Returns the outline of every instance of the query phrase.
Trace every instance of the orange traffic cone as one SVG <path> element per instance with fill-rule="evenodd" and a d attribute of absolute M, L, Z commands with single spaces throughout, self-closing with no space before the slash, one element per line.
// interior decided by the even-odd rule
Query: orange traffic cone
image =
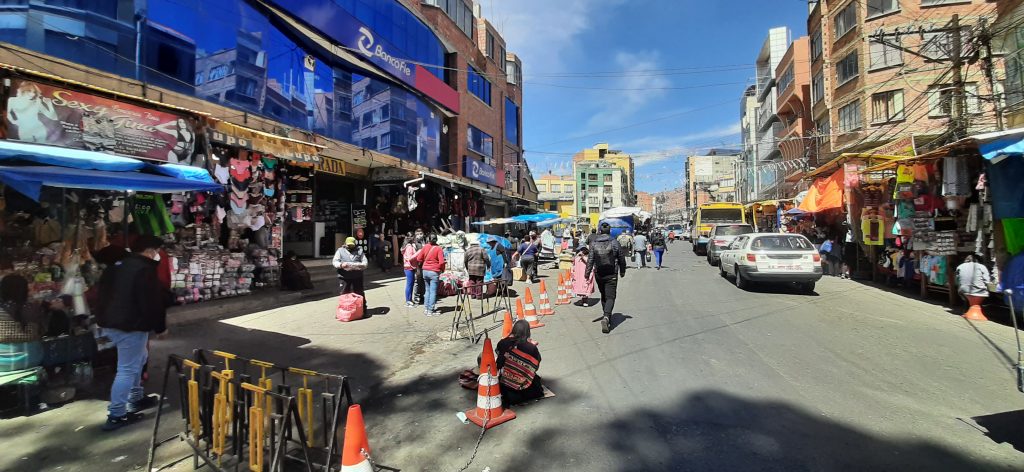
<path fill-rule="evenodd" d="M 527 317 L 533 316 L 536 317 L 537 313 L 536 307 L 532 293 L 528 285 L 525 290 L 524 302 L 525 312 Z"/>
<path fill-rule="evenodd" d="M 965 319 L 975 321 L 988 321 L 988 318 L 984 314 L 981 307 L 981 303 L 984 301 L 984 297 L 981 297 L 966 295 L 967 300 L 970 306 L 968 310 L 962 315 Z"/>
<path fill-rule="evenodd" d="M 509 409 L 503 409 L 499 383 L 492 345 L 490 338 L 484 338 L 483 349 L 481 360 L 477 403 L 476 407 L 465 412 L 468 419 L 479 426 L 489 429 L 516 418 L 515 413 Z"/>
<path fill-rule="evenodd" d="M 524 319 L 529 322 L 531 329 L 537 328 L 545 326 L 545 324 L 538 321 L 535 311 L 532 316 L 528 314 L 524 314 L 523 304 L 521 299 L 517 298 L 516 302 L 517 304 L 516 308 L 517 312 L 517 319 Z"/>
<path fill-rule="evenodd" d="M 562 305 L 570 303 L 566 297 L 566 286 L 563 274 L 559 274 L 559 282 L 557 296 L 556 301 L 556 305 Z"/>
<path fill-rule="evenodd" d="M 551 304 L 546 287 L 544 280 L 541 280 L 539 287 L 539 305 L 538 314 L 546 316 L 554 315 L 555 313 Z"/>
<path fill-rule="evenodd" d="M 370 459 L 370 450 L 360 406 L 356 404 L 349 407 L 346 424 L 341 465 L 341 472 L 374 472 Z"/>
<path fill-rule="evenodd" d="M 514 321 L 511 312 L 505 310 L 502 330 L 501 339 L 505 339 L 511 334 L 512 328 Z"/>

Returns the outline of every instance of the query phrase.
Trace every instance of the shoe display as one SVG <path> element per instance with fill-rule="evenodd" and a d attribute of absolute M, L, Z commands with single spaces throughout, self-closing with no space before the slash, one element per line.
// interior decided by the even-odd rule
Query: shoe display
<path fill-rule="evenodd" d="M 126 415 L 119 417 L 115 417 L 109 416 L 102 428 L 102 430 L 107 432 L 116 430 L 122 427 L 136 422 L 142 419 L 143 415 L 140 413 L 127 413 Z"/>

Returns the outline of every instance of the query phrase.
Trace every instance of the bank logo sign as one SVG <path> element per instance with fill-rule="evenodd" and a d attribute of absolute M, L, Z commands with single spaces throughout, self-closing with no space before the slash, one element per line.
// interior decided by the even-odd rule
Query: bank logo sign
<path fill-rule="evenodd" d="M 366 26 L 361 26 L 358 31 L 360 35 L 357 41 L 357 46 L 360 53 L 375 62 L 382 62 L 388 66 L 394 71 L 408 78 L 412 77 L 412 70 L 406 61 L 389 54 L 381 44 L 377 44 L 371 31 Z"/>
<path fill-rule="evenodd" d="M 498 185 L 497 176 L 497 171 L 495 167 L 475 159 L 465 157 L 463 168 L 464 176 L 474 180 L 487 183 L 493 185 Z"/>

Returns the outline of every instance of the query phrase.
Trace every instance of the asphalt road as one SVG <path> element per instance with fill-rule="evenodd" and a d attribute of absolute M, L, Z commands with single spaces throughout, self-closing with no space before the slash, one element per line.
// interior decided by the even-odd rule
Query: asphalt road
<path fill-rule="evenodd" d="M 1008 361 L 1012 332 L 1001 326 L 984 326 L 979 330 L 941 308 L 851 281 L 828 279 L 818 284 L 816 295 L 806 295 L 781 287 L 762 287 L 750 292 L 738 290 L 681 242 L 672 244 L 664 270 L 630 270 L 621 284 L 613 331 L 605 336 L 595 321 L 600 308 L 561 307 L 536 334 L 543 357 L 541 373 L 558 396 L 516 409 L 519 419 L 489 431 L 471 470 L 629 470 L 1024 470 L 1024 455 L 1008 444 L 999 444 L 983 433 L 980 421 L 1022 443 L 1024 396 L 1016 392 Z M 450 471 L 464 459 L 464 453 L 428 458 L 414 448 L 405 458 L 421 457 L 423 467 Z M 464 445 L 473 435 L 463 432 L 447 440 Z M 1017 422 L 1016 430 L 997 425 Z"/>
<path fill-rule="evenodd" d="M 671 244 L 663 271 L 630 269 L 620 285 L 613 332 L 600 333 L 600 307 L 559 306 L 533 334 L 544 358 L 539 373 L 556 396 L 514 408 L 518 418 L 487 431 L 467 471 L 850 470 L 1024 470 L 1024 410 L 1024 395 L 1016 392 L 1011 362 L 1015 352 L 1012 329 L 995 323 L 972 324 L 936 305 L 853 281 L 825 278 L 812 296 L 775 286 L 741 292 L 690 251 L 688 243 Z M 481 345 L 448 338 L 453 300 L 441 303 L 446 316 L 425 318 L 420 309 L 404 309 L 400 277 L 374 283 L 367 294 L 371 307 L 382 308 L 377 316 L 351 323 L 335 322 L 333 298 L 174 328 L 171 339 L 153 343 L 153 377 L 162 378 L 162 361 L 168 353 L 187 354 L 197 347 L 219 349 L 272 362 L 351 376 L 354 399 L 363 405 L 373 456 L 377 463 L 407 471 L 456 471 L 469 462 L 481 430 L 458 421 L 454 413 L 474 407 L 476 393 L 458 387 L 458 372 L 474 365 Z M 32 416 L 0 421 L 7 454 L 0 456 L 0 470 L 52 471 L 137 470 L 144 467 L 151 421 L 111 434 L 97 433 L 106 404 L 101 394 Z M 181 456 L 181 443 L 174 442 L 158 453 L 158 464 Z M 182 427 L 175 411 L 170 411 L 161 438 Z M 190 460 L 173 469 L 191 470 Z"/>

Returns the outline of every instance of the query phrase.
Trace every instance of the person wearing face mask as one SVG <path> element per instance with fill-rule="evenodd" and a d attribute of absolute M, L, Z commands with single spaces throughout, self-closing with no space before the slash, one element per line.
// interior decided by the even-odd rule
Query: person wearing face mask
<path fill-rule="evenodd" d="M 108 338 L 117 348 L 117 370 L 112 386 L 107 421 L 103 427 L 103 431 L 111 431 L 141 419 L 141 410 L 146 409 L 153 401 L 152 397 L 145 397 L 141 382 L 141 374 L 148 357 L 147 344 L 150 332 L 156 333 L 160 339 L 166 334 L 166 310 L 170 294 L 158 278 L 158 269 L 163 241 L 156 236 L 142 235 L 135 239 L 131 245 L 131 254 L 105 269 L 100 279 L 96 318 L 97 325 L 101 328 L 101 336 Z"/>

